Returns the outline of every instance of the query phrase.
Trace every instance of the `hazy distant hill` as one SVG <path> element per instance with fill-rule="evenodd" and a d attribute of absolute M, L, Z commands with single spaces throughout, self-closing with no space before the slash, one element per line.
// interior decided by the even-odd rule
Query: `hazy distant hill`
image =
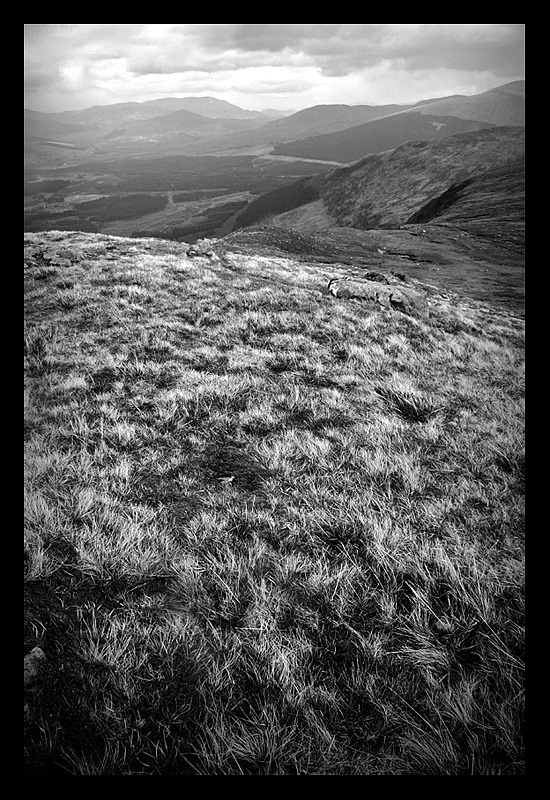
<path fill-rule="evenodd" d="M 283 110 L 271 108 L 265 108 L 267 109 L 262 109 L 261 113 L 267 117 L 271 119 L 277 119 L 290 116 L 296 112 L 296 110 Z"/>
<path fill-rule="evenodd" d="M 185 149 L 186 144 L 201 139 L 250 128 L 252 126 L 262 124 L 255 119 L 244 119 L 221 117 L 217 118 L 204 116 L 193 112 L 181 109 L 172 113 L 164 114 L 149 119 L 130 122 L 118 130 L 110 131 L 97 148 L 103 151 L 123 147 L 130 147 L 140 145 L 145 148 L 150 147 L 154 148 L 179 146 Z"/>
<path fill-rule="evenodd" d="M 356 106 L 333 104 L 335 105 L 317 105 L 303 110 L 282 119 L 268 123 L 263 130 L 267 133 L 276 141 L 283 141 L 332 132 L 363 123 L 409 108 L 411 106 L 394 104 L 377 106 L 361 105 Z"/>
<path fill-rule="evenodd" d="M 91 154 L 137 155 L 143 152 L 161 152 L 171 151 L 184 153 L 189 146 L 206 139 L 226 136 L 236 131 L 256 129 L 270 119 L 259 112 L 249 112 L 225 101 L 206 97 L 202 98 L 167 98 L 139 103 L 131 102 L 100 106 L 74 111 L 47 113 L 25 110 L 24 132 L 26 144 L 25 156 L 26 162 L 36 164 L 63 161 L 62 157 L 41 145 L 48 140 L 91 148 Z M 200 109 L 200 114 L 191 107 Z"/>
<path fill-rule="evenodd" d="M 208 136 L 224 133 L 260 124 L 256 119 L 241 119 L 229 117 L 206 117 L 201 114 L 196 114 L 192 111 L 186 111 L 182 110 L 149 119 L 140 120 L 126 124 L 120 132 L 112 131 L 110 135 L 110 139 L 115 139 L 118 133 L 119 137 L 146 136 L 168 137 L 176 133 L 198 133 Z"/>
<path fill-rule="evenodd" d="M 256 130 L 245 131 L 224 136 L 206 143 L 197 143 L 191 152 L 198 154 L 207 153 L 236 153 L 260 149 L 306 137 L 338 131 L 409 108 L 411 106 L 397 104 L 378 106 L 334 104 L 330 105 L 317 105 L 278 119 L 269 121 Z"/>
<path fill-rule="evenodd" d="M 121 150 L 128 155 L 158 148 L 162 152 L 169 147 L 186 155 L 267 154 L 271 147 L 310 137 L 331 134 L 385 118 L 400 119 L 405 113 L 407 122 L 393 122 L 394 127 L 411 125 L 409 116 L 440 115 L 489 124 L 523 124 L 524 104 L 524 82 L 516 82 L 470 98 L 457 95 L 451 97 L 427 99 L 414 104 L 358 105 L 351 106 L 342 104 L 318 105 L 290 114 L 278 113 L 279 119 L 260 112 L 246 110 L 222 99 L 211 97 L 159 98 L 144 102 L 127 102 L 48 114 L 31 111 L 26 112 L 25 121 L 26 157 L 31 156 L 34 164 L 45 160 L 63 160 L 36 142 L 48 139 L 91 147 L 98 145 L 102 156 L 112 149 L 114 155 L 120 155 Z M 354 145 L 355 132 L 342 137 L 348 144 L 333 143 L 329 140 L 292 146 L 292 154 L 299 151 L 301 157 L 311 157 L 345 162 L 362 157 L 367 153 L 395 147 L 404 140 L 398 136 L 388 141 L 376 141 L 365 150 L 362 144 Z M 454 129 L 439 127 L 443 134 L 460 130 L 455 124 Z M 216 126 L 213 122 L 228 121 L 227 125 Z M 147 141 L 148 137 L 160 137 L 160 141 Z M 138 125 L 151 120 L 151 127 Z M 311 147 L 315 155 L 304 155 Z M 179 119 L 171 116 L 175 113 L 183 114 Z M 427 134 L 433 134 L 428 121 Z M 184 118 L 185 112 L 197 116 Z M 327 147 L 332 155 L 324 154 Z"/>
<path fill-rule="evenodd" d="M 142 105 L 149 106 L 160 109 L 169 113 L 175 111 L 184 110 L 196 113 L 206 117 L 217 118 L 251 119 L 264 117 L 261 112 L 246 110 L 238 106 L 221 99 L 207 96 L 207 97 L 162 98 L 144 102 Z"/>
<path fill-rule="evenodd" d="M 86 125 L 93 125 L 107 130 L 128 122 L 152 118 L 165 113 L 170 113 L 170 108 L 164 112 L 157 107 L 145 103 L 127 102 L 101 106 L 95 106 L 80 110 L 59 112 L 51 114 L 52 119 Z"/>
<path fill-rule="evenodd" d="M 97 133 L 99 129 L 96 126 L 79 124 L 59 119 L 56 115 L 25 109 L 24 112 L 24 137 L 26 141 L 35 141 L 59 138 L 65 140 L 71 137 L 82 135 L 89 137 L 91 133 Z"/>
<path fill-rule="evenodd" d="M 317 105 L 269 122 L 256 130 L 244 131 L 213 138 L 207 142 L 198 142 L 188 147 L 186 154 L 237 154 L 267 152 L 268 147 L 275 147 L 274 153 L 326 160 L 339 160 L 343 163 L 360 158 L 370 152 L 377 152 L 397 146 L 410 138 L 418 138 L 413 131 L 410 137 L 389 136 L 390 144 L 376 140 L 366 151 L 361 143 L 356 147 L 348 142 L 346 133 L 342 138 L 346 145 L 333 144 L 330 140 L 296 145 L 297 140 L 331 134 L 378 120 L 393 118 L 404 114 L 452 117 L 467 121 L 468 125 L 464 127 L 455 122 L 453 128 L 448 121 L 446 135 L 472 129 L 473 123 L 483 123 L 489 125 L 523 125 L 524 93 L 524 81 L 519 81 L 470 97 L 459 95 L 426 99 L 415 103 L 402 105 L 390 104 L 377 106 L 363 105 L 348 106 L 343 104 Z M 412 123 L 405 121 L 393 123 L 396 131 Z M 432 138 L 428 127 L 423 138 Z M 354 141 L 355 133 L 349 135 L 350 142 Z M 329 147 L 334 157 L 325 154 Z M 341 147 L 346 155 L 339 152 Z M 433 121 L 445 122 L 441 119 Z"/>
<path fill-rule="evenodd" d="M 366 123 L 335 132 L 278 145 L 273 150 L 274 154 L 347 163 L 357 160 L 367 155 L 393 149 L 410 140 L 436 140 L 456 134 L 491 127 L 490 123 L 482 123 L 450 116 L 436 116 L 412 112 L 392 115 Z"/>
<path fill-rule="evenodd" d="M 457 96 L 431 101 L 415 106 L 414 111 L 423 114 L 445 114 L 493 124 L 501 126 L 520 126 L 525 125 L 525 81 L 516 81 L 470 97 L 464 96 Z"/>

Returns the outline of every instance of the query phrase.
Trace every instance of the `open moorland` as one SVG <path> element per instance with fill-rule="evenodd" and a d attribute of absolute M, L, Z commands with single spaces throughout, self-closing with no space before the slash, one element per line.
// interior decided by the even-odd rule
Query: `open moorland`
<path fill-rule="evenodd" d="M 523 775 L 524 324 L 513 303 L 447 287 L 408 269 L 432 259 L 448 226 L 412 225 L 406 231 L 342 231 L 308 236 L 267 226 L 235 232 L 213 244 L 214 255 L 191 258 L 184 243 L 70 231 L 28 232 L 25 236 L 25 358 L 26 394 L 25 653 L 40 653 L 40 666 L 25 692 L 25 763 L 27 775 Z M 327 280 L 370 271 L 424 296 L 429 313 L 418 315 L 328 293 Z M 471 238 L 456 235 L 454 246 L 466 264 Z"/>

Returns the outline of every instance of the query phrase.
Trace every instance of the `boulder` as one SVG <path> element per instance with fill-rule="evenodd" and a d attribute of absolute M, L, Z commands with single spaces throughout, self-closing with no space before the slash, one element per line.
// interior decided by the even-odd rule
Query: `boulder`
<path fill-rule="evenodd" d="M 363 281 L 345 278 L 337 278 L 329 281 L 328 288 L 329 292 L 336 297 L 364 300 L 376 303 L 383 307 L 396 309 L 404 313 L 418 315 L 426 315 L 428 311 L 427 301 L 421 293 L 409 288 L 398 287 L 377 281 Z"/>
<path fill-rule="evenodd" d="M 372 271 L 368 271 L 364 273 L 363 272 L 361 277 L 365 280 L 378 282 L 386 284 L 390 283 L 389 279 L 383 274 L 378 272 Z"/>
<path fill-rule="evenodd" d="M 29 654 L 24 657 L 24 689 L 29 688 L 35 681 L 38 676 L 40 670 L 46 661 L 46 656 L 43 650 L 37 646 L 32 649 Z"/>
<path fill-rule="evenodd" d="M 196 257 L 206 257 L 213 261 L 220 261 L 212 246 L 216 240 L 212 239 L 202 239 L 190 246 L 186 252 L 186 255 L 191 258 Z"/>

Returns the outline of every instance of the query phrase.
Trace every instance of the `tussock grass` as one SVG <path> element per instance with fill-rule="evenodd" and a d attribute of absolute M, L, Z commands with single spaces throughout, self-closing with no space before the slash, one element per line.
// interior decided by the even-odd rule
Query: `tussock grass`
<path fill-rule="evenodd" d="M 175 243 L 55 233 L 27 235 L 28 248 L 70 247 L 80 258 L 46 276 L 38 258 L 26 262 L 26 397 L 25 653 L 37 644 L 45 651 L 48 665 L 26 700 L 26 774 L 332 774 L 523 774 L 523 434 L 522 331 L 517 320 L 442 296 L 426 321 L 328 296 L 318 266 L 226 253 L 218 264 L 187 259 Z M 62 290 L 54 284 L 67 273 L 74 285 Z"/>

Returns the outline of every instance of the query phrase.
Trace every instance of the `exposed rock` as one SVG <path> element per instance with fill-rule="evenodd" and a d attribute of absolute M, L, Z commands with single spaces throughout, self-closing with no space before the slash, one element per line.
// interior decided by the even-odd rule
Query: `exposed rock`
<path fill-rule="evenodd" d="M 24 688 L 27 689 L 35 682 L 40 670 L 46 661 L 46 656 L 43 650 L 39 647 L 34 647 L 27 656 L 24 657 Z"/>
<path fill-rule="evenodd" d="M 362 278 L 369 281 L 375 281 L 386 284 L 390 283 L 389 279 L 384 274 L 377 272 L 373 271 L 369 271 L 362 274 Z"/>
<path fill-rule="evenodd" d="M 428 305 L 426 300 L 420 293 L 408 288 L 400 288 L 377 281 L 362 281 L 345 278 L 337 278 L 329 280 L 328 289 L 330 293 L 339 298 L 351 298 L 375 302 L 386 308 L 393 308 L 408 314 L 428 315 Z"/>
<path fill-rule="evenodd" d="M 81 254 L 75 250 L 70 248 L 61 248 L 59 249 L 47 249 L 43 251 L 41 255 L 46 262 L 51 265 L 66 267 L 67 266 L 71 266 L 72 263 L 80 261 L 82 258 Z"/>
<path fill-rule="evenodd" d="M 213 261 L 219 261 L 219 257 L 215 252 L 212 246 L 217 240 L 215 239 L 201 239 L 189 247 L 186 253 L 188 257 L 192 258 L 197 257 L 206 257 Z"/>

